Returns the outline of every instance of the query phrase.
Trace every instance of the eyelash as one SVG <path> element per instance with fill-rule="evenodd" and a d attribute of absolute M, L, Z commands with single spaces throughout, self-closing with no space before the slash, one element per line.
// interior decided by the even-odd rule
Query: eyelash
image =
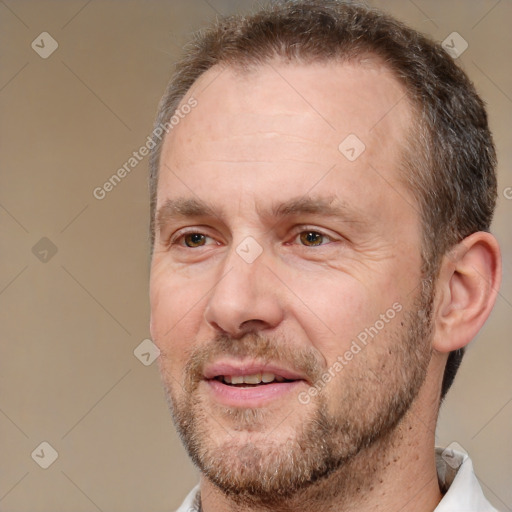
<path fill-rule="evenodd" d="M 214 238 L 198 230 L 192 230 L 190 231 L 186 231 L 170 237 L 166 245 L 170 248 L 177 246 L 186 249 L 193 249 L 203 247 L 206 245 L 214 245 L 212 244 L 207 244 L 194 247 L 190 247 L 183 244 L 182 243 L 187 235 L 193 235 L 195 234 L 202 235 L 207 238 L 214 240 Z M 311 248 L 320 247 L 336 241 L 334 237 L 327 234 L 321 230 L 304 226 L 300 226 L 293 236 L 292 241 L 294 241 L 304 233 L 314 233 L 320 235 L 320 236 L 329 240 L 329 242 L 316 245 L 307 246 L 299 243 L 302 247 Z"/>

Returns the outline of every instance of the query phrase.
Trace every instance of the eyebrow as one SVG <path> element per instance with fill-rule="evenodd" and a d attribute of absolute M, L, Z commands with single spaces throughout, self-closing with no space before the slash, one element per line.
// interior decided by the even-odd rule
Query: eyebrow
<path fill-rule="evenodd" d="M 306 214 L 340 218 L 347 222 L 363 222 L 361 213 L 341 200 L 336 196 L 332 195 L 325 197 L 303 197 L 293 198 L 283 203 L 273 204 L 267 212 L 258 208 L 258 213 L 264 218 L 278 219 Z M 224 216 L 223 209 L 217 209 L 208 203 L 197 198 L 179 197 L 174 199 L 167 199 L 157 212 L 157 225 L 160 230 L 170 221 L 181 218 L 196 218 L 215 217 L 221 220 Z"/>
<path fill-rule="evenodd" d="M 330 217 L 337 217 L 342 218 L 347 221 L 361 221 L 362 216 L 356 209 L 342 201 L 336 195 L 331 195 L 326 197 L 307 197 L 293 198 L 287 202 L 276 205 L 271 209 L 271 215 L 277 218 L 305 214 L 309 214 Z"/>
<path fill-rule="evenodd" d="M 156 218 L 158 229 L 162 229 L 169 221 L 180 218 L 218 217 L 222 217 L 222 211 L 216 214 L 213 207 L 207 203 L 194 198 L 179 197 L 175 199 L 167 199 L 164 203 L 158 210 Z"/>

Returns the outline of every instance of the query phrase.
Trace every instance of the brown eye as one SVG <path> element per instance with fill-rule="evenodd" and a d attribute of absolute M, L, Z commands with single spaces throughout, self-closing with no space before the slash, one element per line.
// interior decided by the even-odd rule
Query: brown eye
<path fill-rule="evenodd" d="M 315 231 L 305 231 L 299 234 L 301 243 L 306 246 L 318 246 L 322 244 L 325 235 Z"/>
<path fill-rule="evenodd" d="M 202 234 L 198 233 L 190 233 L 185 235 L 184 236 L 184 241 L 186 246 L 191 248 L 198 247 L 205 245 L 206 241 L 206 236 Z"/>

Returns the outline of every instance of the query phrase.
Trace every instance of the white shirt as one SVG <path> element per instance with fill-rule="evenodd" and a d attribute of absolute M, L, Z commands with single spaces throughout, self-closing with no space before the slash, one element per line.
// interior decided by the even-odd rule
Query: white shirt
<path fill-rule="evenodd" d="M 445 494 L 434 512 L 498 512 L 486 499 L 473 470 L 472 462 L 468 455 L 454 450 L 450 452 L 448 457 L 446 453 L 443 458 L 443 448 L 436 448 L 436 466 L 441 489 Z M 199 512 L 198 497 L 199 485 L 197 485 L 187 496 L 177 512 Z"/>

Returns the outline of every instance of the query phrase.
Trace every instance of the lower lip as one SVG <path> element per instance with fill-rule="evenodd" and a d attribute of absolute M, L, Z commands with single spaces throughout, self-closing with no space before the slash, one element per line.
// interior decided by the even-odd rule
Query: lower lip
<path fill-rule="evenodd" d="M 301 380 L 288 382 L 276 383 L 276 382 L 247 388 L 231 386 L 217 380 L 212 379 L 204 381 L 213 395 L 215 400 L 227 406 L 236 407 L 255 408 L 267 405 L 268 403 L 285 395 L 297 389 L 297 387 L 306 382 Z"/>

